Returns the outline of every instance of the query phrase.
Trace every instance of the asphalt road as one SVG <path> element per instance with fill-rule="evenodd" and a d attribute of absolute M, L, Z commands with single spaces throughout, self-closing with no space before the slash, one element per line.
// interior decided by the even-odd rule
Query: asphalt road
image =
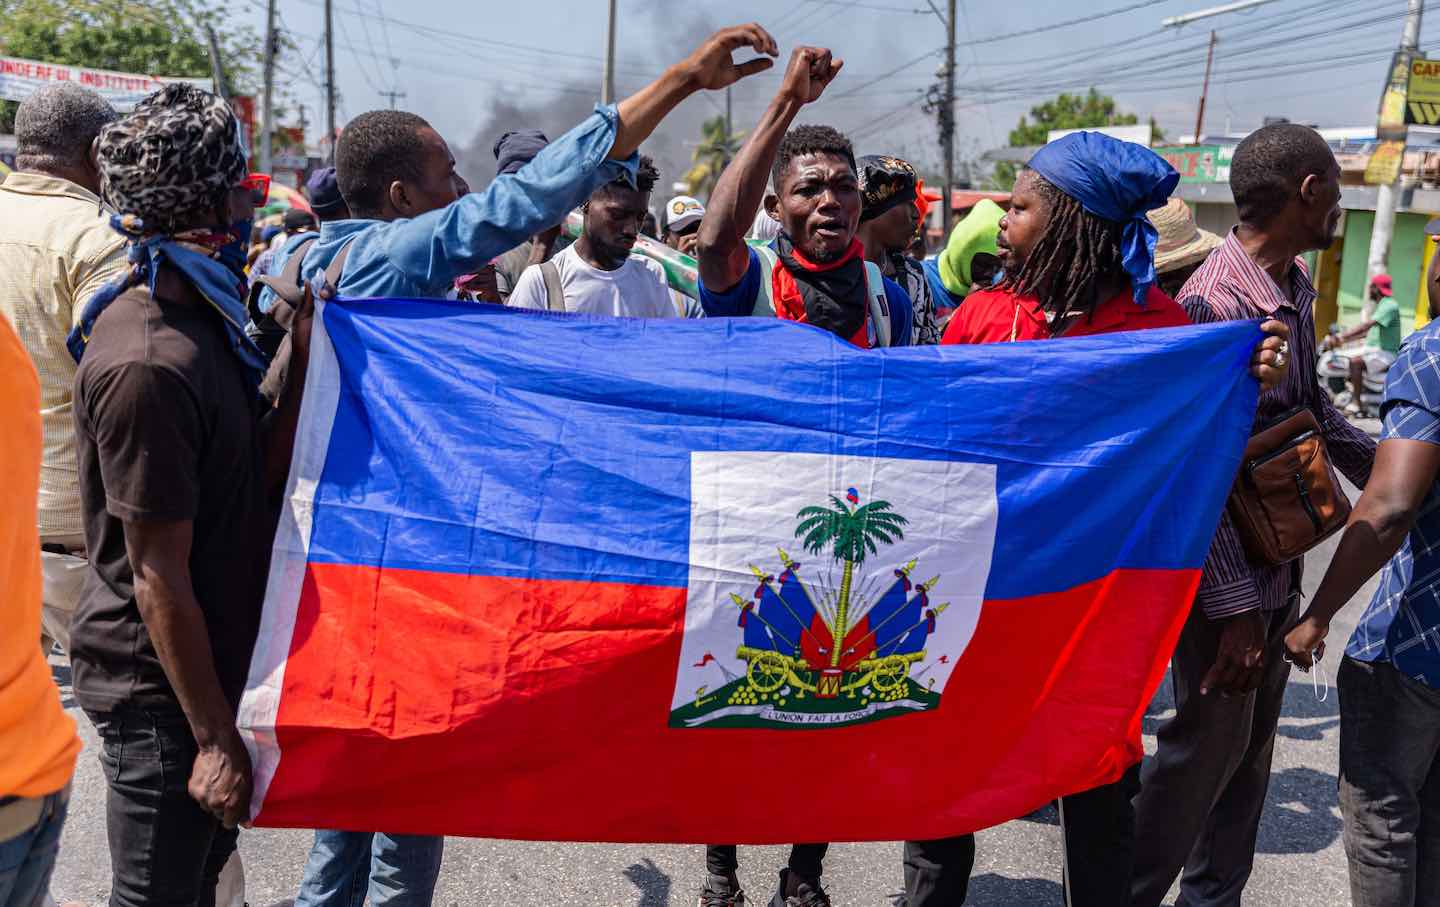
<path fill-rule="evenodd" d="M 704 868 L 702 848 L 691 846 L 632 846 L 540 843 L 454 838 L 448 840 L 435 905 L 504 905 L 508 907 L 653 907 L 694 904 Z M 1288 689 L 1277 741 L 1270 792 L 1259 834 L 1255 872 L 1246 893 L 1246 903 L 1273 907 L 1326 907 L 1350 903 L 1336 790 L 1338 711 L 1333 688 L 1324 702 L 1318 701 L 1309 676 L 1294 674 Z M 980 833 L 977 863 L 967 904 L 988 907 L 1061 904 L 1059 831 L 1052 809 Z M 76 775 L 71 809 L 52 886 L 56 899 L 104 905 L 110 885 L 103 803 L 104 789 L 93 728 L 72 703 L 64 659 L 58 656 L 51 660 L 66 704 L 78 721 L 85 746 Z M 307 831 L 246 830 L 240 836 L 249 907 L 290 907 L 312 837 Z M 826 859 L 826 885 L 836 905 L 894 905 L 902 886 L 899 843 L 837 844 Z M 741 877 L 753 903 L 766 904 L 787 854 L 782 847 L 741 848 Z M 1374 588 L 1373 579 L 1336 621 L 1326 675 L 1332 680 L 1338 653 Z M 1153 750 L 1153 730 L 1172 710 L 1168 681 L 1161 686 L 1146 722 L 1146 747 Z M 1333 551 L 1334 540 L 1306 560 L 1305 592 L 1313 594 Z M 676 806 L 704 811 L 703 802 Z"/>

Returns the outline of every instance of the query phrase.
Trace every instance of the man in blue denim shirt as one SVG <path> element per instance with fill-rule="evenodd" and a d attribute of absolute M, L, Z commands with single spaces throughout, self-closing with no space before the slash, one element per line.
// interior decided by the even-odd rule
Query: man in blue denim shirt
<path fill-rule="evenodd" d="M 1340 718 L 1340 794 L 1353 903 L 1359 907 L 1440 903 L 1440 483 L 1440 323 L 1433 323 L 1407 339 L 1388 373 L 1382 409 L 1383 428 L 1371 476 L 1308 612 L 1285 638 L 1289 657 L 1304 671 L 1319 659 L 1334 615 L 1383 564 L 1379 588 L 1350 640 L 1338 671 Z M 1437 255 L 1427 279 L 1431 299 L 1440 298 L 1440 259 Z"/>
<path fill-rule="evenodd" d="M 352 218 L 322 223 L 319 240 L 305 253 L 302 278 L 313 285 L 344 247 L 349 247 L 336 288 L 340 296 L 442 298 L 459 275 L 472 273 L 537 232 L 558 223 L 598 187 L 626 175 L 633 182 L 640 144 L 673 108 L 696 91 L 719 89 L 771 66 L 778 49 L 773 38 L 756 24 L 722 30 L 644 89 L 616 105 L 599 106 L 588 119 L 549 145 L 517 172 L 499 175 L 484 191 L 471 195 L 443 138 L 420 117 L 399 111 L 374 111 L 358 116 L 344 128 L 336 147 L 337 179 Z M 431 903 L 441 861 L 443 838 L 342 831 L 318 831 L 295 907 L 362 907 L 368 890 L 371 907 L 417 907 Z M 745 47 L 761 53 L 759 58 L 735 65 L 731 53 Z"/>

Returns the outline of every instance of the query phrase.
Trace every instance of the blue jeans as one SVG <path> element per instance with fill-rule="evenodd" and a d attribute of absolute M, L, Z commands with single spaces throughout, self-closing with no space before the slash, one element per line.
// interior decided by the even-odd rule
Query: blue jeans
<path fill-rule="evenodd" d="M 36 798 L 0 798 L 0 907 L 37 907 L 45 901 L 58 850 L 59 841 L 67 810 L 70 788 L 68 784 L 64 789 L 48 796 Z"/>
<path fill-rule="evenodd" d="M 321 830 L 316 832 L 315 841 L 307 861 L 295 907 L 363 907 L 368 890 L 371 907 L 430 907 L 443 855 L 443 837 Z"/>

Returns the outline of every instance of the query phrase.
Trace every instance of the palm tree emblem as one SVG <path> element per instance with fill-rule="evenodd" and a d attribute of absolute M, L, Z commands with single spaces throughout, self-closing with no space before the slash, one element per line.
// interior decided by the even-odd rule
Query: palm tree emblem
<path fill-rule="evenodd" d="M 889 545 L 903 538 L 903 527 L 907 522 L 905 517 L 895 512 L 889 502 L 880 499 L 860 506 L 857 489 L 849 488 L 846 501 L 830 494 L 831 506 L 808 506 L 799 511 L 795 536 L 811 554 L 820 555 L 828 545 L 834 559 L 844 564 L 832 636 L 835 644 L 831 646 L 830 661 L 832 668 L 839 665 L 850 619 L 850 600 L 854 570 L 866 560 L 867 556 L 878 552 L 877 541 Z"/>

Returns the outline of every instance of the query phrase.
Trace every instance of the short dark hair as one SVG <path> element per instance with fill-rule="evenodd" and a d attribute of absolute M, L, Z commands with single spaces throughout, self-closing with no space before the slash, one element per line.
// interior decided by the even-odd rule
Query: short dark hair
<path fill-rule="evenodd" d="M 639 160 L 638 167 L 633 188 L 642 193 L 648 193 L 652 192 L 660 177 L 660 173 L 652 158 L 642 155 Z M 632 185 L 627 177 L 622 175 L 611 182 L 601 186 L 593 192 L 592 196 L 606 193 L 613 188 L 630 189 Z"/>
<path fill-rule="evenodd" d="M 853 171 L 857 169 L 852 144 L 849 139 L 837 130 L 826 125 L 805 124 L 793 128 L 784 135 L 777 150 L 772 170 L 772 182 L 776 192 L 780 190 L 782 175 L 794 158 L 806 154 L 820 153 L 831 154 L 845 158 Z"/>
<path fill-rule="evenodd" d="M 1297 193 L 1306 176 L 1326 173 L 1337 164 L 1328 143 L 1313 129 L 1299 124 L 1285 123 L 1265 126 L 1246 137 L 1234 151 L 1230 171 L 1230 184 L 1240 221 L 1262 226 L 1281 211 Z"/>
<path fill-rule="evenodd" d="M 346 125 L 337 141 L 335 162 L 338 187 L 355 218 L 373 218 L 381 212 L 389 186 L 396 180 L 418 181 L 423 177 L 422 164 L 424 146 L 419 134 L 421 129 L 430 128 L 428 121 L 412 113 L 394 110 L 378 110 L 360 114 Z"/>
<path fill-rule="evenodd" d="M 80 166 L 88 159 L 92 143 L 103 127 L 117 118 L 116 111 L 96 92 L 73 83 L 63 82 L 49 85 L 39 89 L 19 104 L 14 120 L 16 139 L 16 163 L 21 170 L 44 170 Z"/>

